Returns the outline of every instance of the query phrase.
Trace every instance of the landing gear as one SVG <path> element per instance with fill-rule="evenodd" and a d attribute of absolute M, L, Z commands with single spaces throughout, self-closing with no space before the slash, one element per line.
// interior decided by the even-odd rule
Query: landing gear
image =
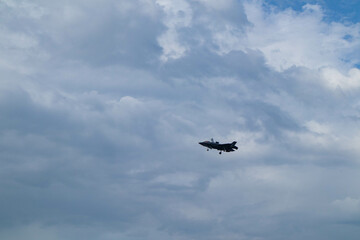
<path fill-rule="evenodd" d="M 222 154 L 221 150 L 219 153 L 220 154 Z"/>
<path fill-rule="evenodd" d="M 209 149 L 206 150 L 209 151 Z"/>

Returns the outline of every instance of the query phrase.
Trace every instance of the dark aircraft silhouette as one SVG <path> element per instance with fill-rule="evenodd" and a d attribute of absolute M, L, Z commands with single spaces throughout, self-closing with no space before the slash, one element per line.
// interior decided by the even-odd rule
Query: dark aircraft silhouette
<path fill-rule="evenodd" d="M 239 148 L 235 146 L 237 142 L 235 141 L 231 143 L 220 144 L 219 142 L 214 142 L 214 141 L 212 138 L 211 141 L 207 141 L 199 142 L 199 144 L 205 147 L 207 147 L 207 151 L 209 151 L 209 149 L 215 149 L 219 150 L 219 154 L 223 153 L 222 152 L 222 151 L 226 152 L 230 152 L 235 151 L 234 149 L 238 150 L 237 149 Z"/>

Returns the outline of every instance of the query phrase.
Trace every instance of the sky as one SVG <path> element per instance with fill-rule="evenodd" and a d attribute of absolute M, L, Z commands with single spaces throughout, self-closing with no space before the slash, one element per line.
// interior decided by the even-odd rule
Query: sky
<path fill-rule="evenodd" d="M 172 239 L 243 240 L 357 239 L 360 234 L 360 65 L 360 22 L 358 1 L 218 0 L 74 0 L 53 1 L 40 0 L 0 0 L 0 154 L 0 238 L 10 240 L 26 239 L 51 240 L 73 239 L 108 240 Z M 214 150 L 208 151 L 197 143 L 212 138 L 223 143 L 237 141 L 237 152 L 219 154 Z"/>

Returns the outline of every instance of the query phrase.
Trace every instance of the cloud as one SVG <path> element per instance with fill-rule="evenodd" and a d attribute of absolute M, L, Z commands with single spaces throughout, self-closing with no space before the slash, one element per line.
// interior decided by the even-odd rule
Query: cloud
<path fill-rule="evenodd" d="M 346 212 L 353 213 L 358 213 L 360 209 L 359 208 L 360 204 L 359 199 L 354 199 L 350 197 L 348 197 L 342 200 L 335 200 L 333 203 L 334 205 L 338 207 L 342 210 Z"/>
<path fill-rule="evenodd" d="M 324 67 L 331 67 L 336 66 L 341 68 L 344 65 L 351 66 L 359 61 L 358 57 L 352 54 L 354 49 L 359 49 L 359 43 L 355 39 L 359 38 L 358 25 L 347 25 L 335 22 L 328 23 L 324 21 L 324 10 L 318 5 L 307 4 L 303 6 L 303 11 L 299 12 L 293 10 L 289 8 L 282 11 L 271 10 L 268 12 L 263 11 L 260 0 L 254 4 L 250 1 L 245 4 L 246 13 L 249 20 L 253 25 L 249 30 L 245 44 L 246 47 L 259 49 L 264 53 L 268 64 L 278 70 L 283 70 L 292 66 L 305 67 L 312 69 L 318 69 Z"/>
<path fill-rule="evenodd" d="M 64 1 L 60 3 L 45 1 L 7 1 L 0 2 L 0 10 L 4 17 L 0 25 L 0 51 L 4 57 L 0 62 L 0 179 L 1 197 L 0 238 L 15 239 L 26 236 L 50 239 L 250 239 L 338 239 L 339 232 L 351 239 L 357 239 L 357 231 L 339 223 L 357 222 L 358 214 L 347 214 L 356 210 L 359 192 L 353 185 L 358 179 L 359 152 L 358 147 L 359 96 L 358 41 L 359 24 L 325 21 L 327 10 L 316 4 L 307 4 L 295 11 L 289 8 L 280 9 L 261 1 L 154 1 L 148 0 L 126 1 Z M 213 151 L 206 152 L 198 142 L 212 137 L 221 142 L 238 141 L 239 151 L 220 155 Z"/>
<path fill-rule="evenodd" d="M 327 86 L 328 87 L 332 89 L 335 89 L 340 88 L 344 90 L 353 89 L 359 88 L 360 82 L 360 70 L 357 68 L 351 68 L 348 72 L 348 73 L 343 74 L 336 69 L 332 68 L 326 68 L 322 69 L 323 80 Z"/>
<path fill-rule="evenodd" d="M 164 9 L 166 16 L 163 23 L 168 27 L 166 32 L 161 35 L 158 39 L 158 44 L 163 48 L 163 53 L 161 57 L 160 57 L 162 61 L 166 61 L 169 59 L 177 59 L 182 57 L 186 53 L 187 49 L 184 45 L 179 42 L 178 30 L 182 28 L 188 27 L 191 23 L 192 17 L 192 11 L 189 4 L 185 1 L 178 1 L 174 3 L 170 1 L 163 0 L 159 0 L 155 2 Z"/>

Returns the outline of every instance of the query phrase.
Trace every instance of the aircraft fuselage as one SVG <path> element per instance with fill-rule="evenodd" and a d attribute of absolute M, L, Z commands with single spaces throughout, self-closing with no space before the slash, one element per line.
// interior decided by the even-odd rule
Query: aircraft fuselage
<path fill-rule="evenodd" d="M 235 141 L 231 143 L 228 143 L 222 144 L 218 142 L 214 142 L 213 140 L 211 141 L 207 141 L 199 142 L 199 144 L 203 146 L 208 148 L 208 150 L 211 149 L 215 149 L 220 151 L 219 153 L 220 155 L 222 151 L 226 152 L 230 152 L 234 151 L 238 149 L 239 148 L 235 146 L 237 142 Z"/>

